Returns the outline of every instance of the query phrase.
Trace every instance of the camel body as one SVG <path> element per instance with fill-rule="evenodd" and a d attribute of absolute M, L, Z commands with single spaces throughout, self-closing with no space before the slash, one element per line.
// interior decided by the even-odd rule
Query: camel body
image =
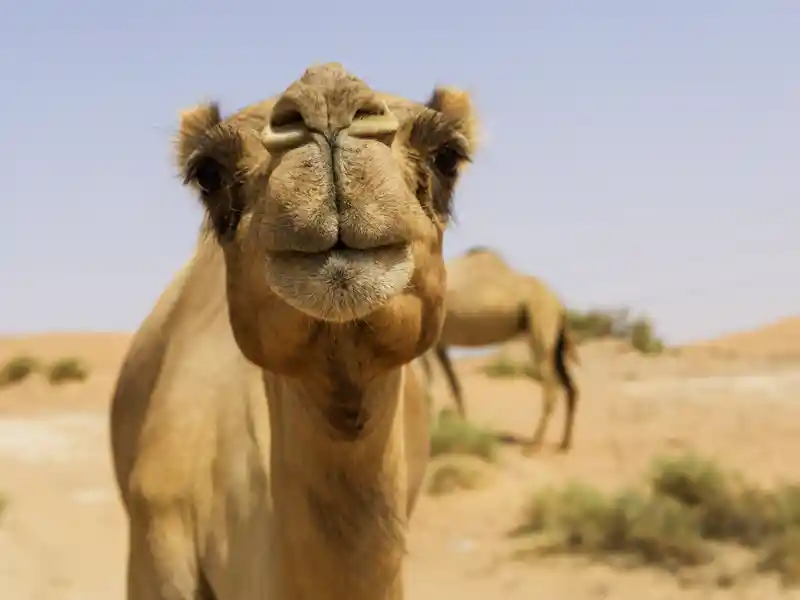
<path fill-rule="evenodd" d="M 499 254 L 487 248 L 474 248 L 447 263 L 446 315 L 441 336 L 433 352 L 423 358 L 428 384 L 430 386 L 431 360 L 435 355 L 443 369 L 461 417 L 466 417 L 462 389 L 448 352 L 449 347 L 482 347 L 506 342 L 520 336 L 526 336 L 533 363 L 540 375 L 543 392 L 543 409 L 531 442 L 526 447 L 527 454 L 541 445 L 546 426 L 553 409 L 559 389 L 564 389 L 567 401 L 567 414 L 560 448 L 567 451 L 571 446 L 574 417 L 579 392 L 568 367 L 568 359 L 578 363 L 577 351 L 568 331 L 565 308 L 560 300 L 544 282 L 537 278 L 514 270 Z"/>
<path fill-rule="evenodd" d="M 193 258 L 176 275 L 136 333 L 119 374 L 111 405 L 111 443 L 116 479 L 128 521 L 127 600 L 402 600 L 407 530 L 428 457 L 428 409 L 411 365 L 437 341 L 444 315 L 445 270 L 441 252 L 455 185 L 474 145 L 474 116 L 468 94 L 451 88 L 436 88 L 425 105 L 376 92 L 335 62 L 310 67 L 278 97 L 246 107 L 223 120 L 217 105 L 211 102 L 183 112 L 176 142 L 178 163 L 184 182 L 195 190 L 206 212 Z"/>
<path fill-rule="evenodd" d="M 202 573 L 198 588 L 215 590 L 202 598 L 246 600 L 268 598 L 275 575 L 269 569 L 274 512 L 270 479 L 270 420 L 262 370 L 242 356 L 230 327 L 224 281 L 224 265 L 220 250 L 205 236 L 199 241 L 195 255 L 173 279 L 135 335 L 121 371 L 112 404 L 114 468 L 127 511 L 151 513 L 155 506 L 175 514 L 164 531 L 129 531 L 133 539 L 143 534 L 173 536 L 175 542 L 192 546 L 180 554 L 187 563 L 173 566 L 189 580 Z M 413 368 L 405 367 L 405 392 L 400 406 L 405 438 L 404 455 L 408 476 L 406 512 L 410 517 L 421 485 L 428 456 L 428 410 Z M 140 520 L 160 524 L 147 514 Z M 160 580 L 153 573 L 153 586 Z"/>

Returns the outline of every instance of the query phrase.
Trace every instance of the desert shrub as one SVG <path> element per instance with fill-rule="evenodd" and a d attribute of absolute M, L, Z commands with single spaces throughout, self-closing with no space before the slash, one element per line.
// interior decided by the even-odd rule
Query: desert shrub
<path fill-rule="evenodd" d="M 769 540 L 759 558 L 757 565 L 757 569 L 762 572 L 773 572 L 778 574 L 784 585 L 793 586 L 800 584 L 800 527 L 795 526 L 787 529 L 773 537 Z"/>
<path fill-rule="evenodd" d="M 712 558 L 696 527 L 695 518 L 691 511 L 671 498 L 629 490 L 608 497 L 592 487 L 579 484 L 572 484 L 561 490 L 548 490 L 534 497 L 528 508 L 518 534 L 544 533 L 548 541 L 544 548 L 549 552 L 575 552 L 599 556 L 610 554 L 625 555 L 640 563 L 658 564 L 672 569 L 687 565 L 696 565 L 708 562 Z"/>
<path fill-rule="evenodd" d="M 40 365 L 38 361 L 32 357 L 28 356 L 21 356 L 10 359 L 0 370 L 0 387 L 8 386 L 22 381 L 40 369 Z"/>
<path fill-rule="evenodd" d="M 580 552 L 600 555 L 612 553 L 634 556 L 645 562 L 670 568 L 705 563 L 713 556 L 711 542 L 734 543 L 755 551 L 758 570 L 776 572 L 785 584 L 800 584 L 800 485 L 785 485 L 772 489 L 762 489 L 746 482 L 738 474 L 725 471 L 713 462 L 692 454 L 655 460 L 647 479 L 648 486 L 641 491 L 627 491 L 614 495 L 606 495 L 589 486 L 574 484 L 560 490 L 548 490 L 535 496 L 527 509 L 518 532 L 524 534 L 548 534 L 547 550 Z"/>
<path fill-rule="evenodd" d="M 651 321 L 644 317 L 633 319 L 628 308 L 619 309 L 593 309 L 585 311 L 568 310 L 567 315 L 568 325 L 574 334 L 577 341 L 581 342 L 593 339 L 616 339 L 628 341 L 633 348 L 640 352 L 647 354 L 655 354 L 664 350 L 664 344 L 656 335 Z"/>
<path fill-rule="evenodd" d="M 465 454 L 479 457 L 487 461 L 493 461 L 496 456 L 496 437 L 490 432 L 460 418 L 447 415 L 443 415 L 435 422 L 430 435 L 430 452 L 432 457 L 447 454 Z"/>
<path fill-rule="evenodd" d="M 569 310 L 567 314 L 568 325 L 575 335 L 578 340 L 598 339 L 610 337 L 616 337 L 614 334 L 614 320 L 612 315 L 606 312 L 598 310 L 591 310 L 584 312 L 573 310 Z"/>
<path fill-rule="evenodd" d="M 642 318 L 635 321 L 632 325 L 630 331 L 630 342 L 632 347 L 642 353 L 647 354 L 658 354 L 664 350 L 663 342 L 655 336 L 652 324 L 647 318 Z"/>
<path fill-rule="evenodd" d="M 727 473 L 709 461 L 689 454 L 683 457 L 659 461 L 654 470 L 651 483 L 655 492 L 675 499 L 693 510 L 697 516 L 699 532 L 705 539 L 732 542 L 754 549 L 759 555 L 757 566 L 759 570 L 776 572 L 785 584 L 800 585 L 800 486 L 791 483 L 771 489 L 760 489 L 746 482 L 737 474 Z"/>
<path fill-rule="evenodd" d="M 486 474 L 479 463 L 482 459 L 471 457 L 453 455 L 440 457 L 430 463 L 427 478 L 427 492 L 432 495 L 441 495 L 461 490 L 471 490 L 479 488 L 484 483 Z M 462 460 L 470 457 L 473 460 Z"/>
<path fill-rule="evenodd" d="M 701 533 L 705 538 L 726 541 L 733 541 L 749 547 L 758 547 L 770 538 L 792 527 L 800 527 L 800 487 L 789 485 L 772 490 L 760 489 L 745 482 L 737 474 L 725 472 L 709 460 L 702 459 L 694 455 L 658 461 L 654 467 L 651 478 L 651 485 L 655 493 L 673 498 L 696 512 Z"/>
<path fill-rule="evenodd" d="M 63 358 L 56 361 L 49 366 L 47 374 L 48 381 L 52 384 L 59 384 L 71 381 L 83 381 L 88 378 L 89 374 L 87 366 L 79 360 L 75 358 Z"/>
<path fill-rule="evenodd" d="M 488 377 L 499 378 L 507 378 L 528 377 L 538 381 L 540 378 L 538 371 L 530 362 L 517 362 L 501 355 L 487 364 L 483 370 Z"/>

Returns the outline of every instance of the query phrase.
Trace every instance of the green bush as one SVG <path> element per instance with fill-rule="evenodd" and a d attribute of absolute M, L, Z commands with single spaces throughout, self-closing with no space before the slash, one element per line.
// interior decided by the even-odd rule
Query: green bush
<path fill-rule="evenodd" d="M 508 378 L 527 377 L 539 381 L 540 378 L 538 370 L 528 362 L 515 362 L 504 356 L 499 356 L 484 367 L 483 371 L 488 377 L 497 378 Z"/>
<path fill-rule="evenodd" d="M 573 310 L 567 311 L 568 326 L 574 334 L 577 341 L 581 342 L 594 339 L 616 339 L 628 341 L 633 348 L 645 354 L 655 354 L 664 350 L 664 344 L 656 335 L 651 321 L 644 317 L 632 319 L 628 308 L 603 310 L 595 308 L 585 312 Z"/>
<path fill-rule="evenodd" d="M 28 356 L 19 356 L 8 361 L 0 370 L 0 387 L 8 386 L 22 381 L 42 368 L 38 361 L 32 357 Z"/>
<path fill-rule="evenodd" d="M 482 463 L 482 458 L 452 455 L 440 457 L 430 463 L 427 481 L 427 492 L 432 495 L 441 495 L 450 493 L 460 490 L 472 490 L 481 487 L 485 480 L 485 472 L 478 463 Z"/>
<path fill-rule="evenodd" d="M 47 374 L 48 381 L 52 384 L 56 385 L 71 381 L 83 381 L 88 378 L 89 374 L 88 368 L 79 360 L 74 358 L 62 358 L 53 363 L 49 368 Z"/>
<path fill-rule="evenodd" d="M 713 557 L 711 541 L 737 544 L 755 552 L 758 570 L 776 572 L 785 584 L 800 584 L 800 486 L 792 484 L 770 489 L 761 489 L 745 482 L 739 475 L 725 471 L 711 461 L 692 454 L 655 460 L 647 480 L 648 485 L 642 492 L 628 491 L 609 496 L 585 485 L 573 484 L 559 491 L 549 490 L 536 495 L 530 504 L 517 531 L 522 534 L 547 534 L 550 542 L 546 549 L 596 554 L 623 554 L 637 557 L 643 562 L 660 565 L 673 570 L 682 566 L 704 564 Z"/>
<path fill-rule="evenodd" d="M 669 498 L 629 490 L 610 497 L 589 486 L 574 483 L 559 491 L 549 490 L 535 497 L 529 506 L 518 534 L 545 533 L 549 541 L 545 548 L 553 553 L 567 551 L 595 555 L 601 555 L 609 553 L 626 555 L 641 563 L 657 564 L 673 569 L 681 566 L 703 564 L 710 561 L 711 556 L 696 528 L 695 518 L 691 511 L 676 501 Z"/>
<path fill-rule="evenodd" d="M 490 432 L 457 417 L 444 416 L 437 420 L 432 429 L 430 436 L 430 452 L 432 457 L 447 454 L 464 454 L 476 456 L 490 462 L 496 459 L 496 437 Z"/>

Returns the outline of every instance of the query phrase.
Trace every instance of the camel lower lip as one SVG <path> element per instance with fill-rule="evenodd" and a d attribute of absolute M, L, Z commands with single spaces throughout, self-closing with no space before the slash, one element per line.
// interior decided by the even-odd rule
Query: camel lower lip
<path fill-rule="evenodd" d="M 360 318 L 377 309 L 392 297 L 402 292 L 409 283 L 414 268 L 409 245 L 403 244 L 366 249 L 340 248 L 314 253 L 290 252 L 275 253 L 267 256 L 266 267 L 267 282 L 273 292 L 289 304 L 315 318 L 333 321 L 342 321 Z"/>
<path fill-rule="evenodd" d="M 398 250 L 402 250 L 407 246 L 404 244 L 394 244 L 361 249 L 342 245 L 337 245 L 324 251 L 316 252 L 288 251 L 272 253 L 273 257 L 301 259 L 311 257 L 322 257 L 337 256 L 355 258 L 359 255 L 365 256 L 378 254 L 385 251 Z"/>

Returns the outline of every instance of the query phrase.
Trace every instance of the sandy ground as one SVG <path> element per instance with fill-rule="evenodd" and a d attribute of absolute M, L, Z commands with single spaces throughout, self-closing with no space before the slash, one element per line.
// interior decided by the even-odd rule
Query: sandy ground
<path fill-rule="evenodd" d="M 435 600 L 447 596 L 469 600 L 489 598 L 529 599 L 739 599 L 800 598 L 800 591 L 784 591 L 773 577 L 749 577 L 722 589 L 700 578 L 688 580 L 648 568 L 624 569 L 573 557 L 513 559 L 514 545 L 507 535 L 533 489 L 578 479 L 611 489 L 639 478 L 654 456 L 694 449 L 711 456 L 763 483 L 800 478 L 800 440 L 800 340 L 772 325 L 761 338 L 780 337 L 779 343 L 764 341 L 753 333 L 713 344 L 668 353 L 658 358 L 639 357 L 608 343 L 582 347 L 578 379 L 582 393 L 573 452 L 565 456 L 552 451 L 562 429 L 562 412 L 555 413 L 548 433 L 549 445 L 537 456 L 526 460 L 515 447 L 504 448 L 485 488 L 422 499 L 412 522 L 406 597 L 421 600 Z M 80 355 L 94 366 L 88 382 L 53 388 L 36 379 L 0 392 L 0 492 L 7 496 L 10 505 L 0 521 L 0 598 L 12 600 L 122 600 L 126 530 L 111 472 L 107 426 L 107 403 L 127 337 L 123 335 L 73 335 L 0 340 L 0 360 L 27 351 L 47 359 L 65 355 Z M 539 387 L 528 380 L 490 380 L 476 371 L 480 358 L 460 362 L 471 419 L 522 437 L 531 435 L 539 408 Z M 437 372 L 436 402 L 443 407 L 451 403 Z M 521 348 L 511 346 L 507 351 L 525 356 Z"/>

